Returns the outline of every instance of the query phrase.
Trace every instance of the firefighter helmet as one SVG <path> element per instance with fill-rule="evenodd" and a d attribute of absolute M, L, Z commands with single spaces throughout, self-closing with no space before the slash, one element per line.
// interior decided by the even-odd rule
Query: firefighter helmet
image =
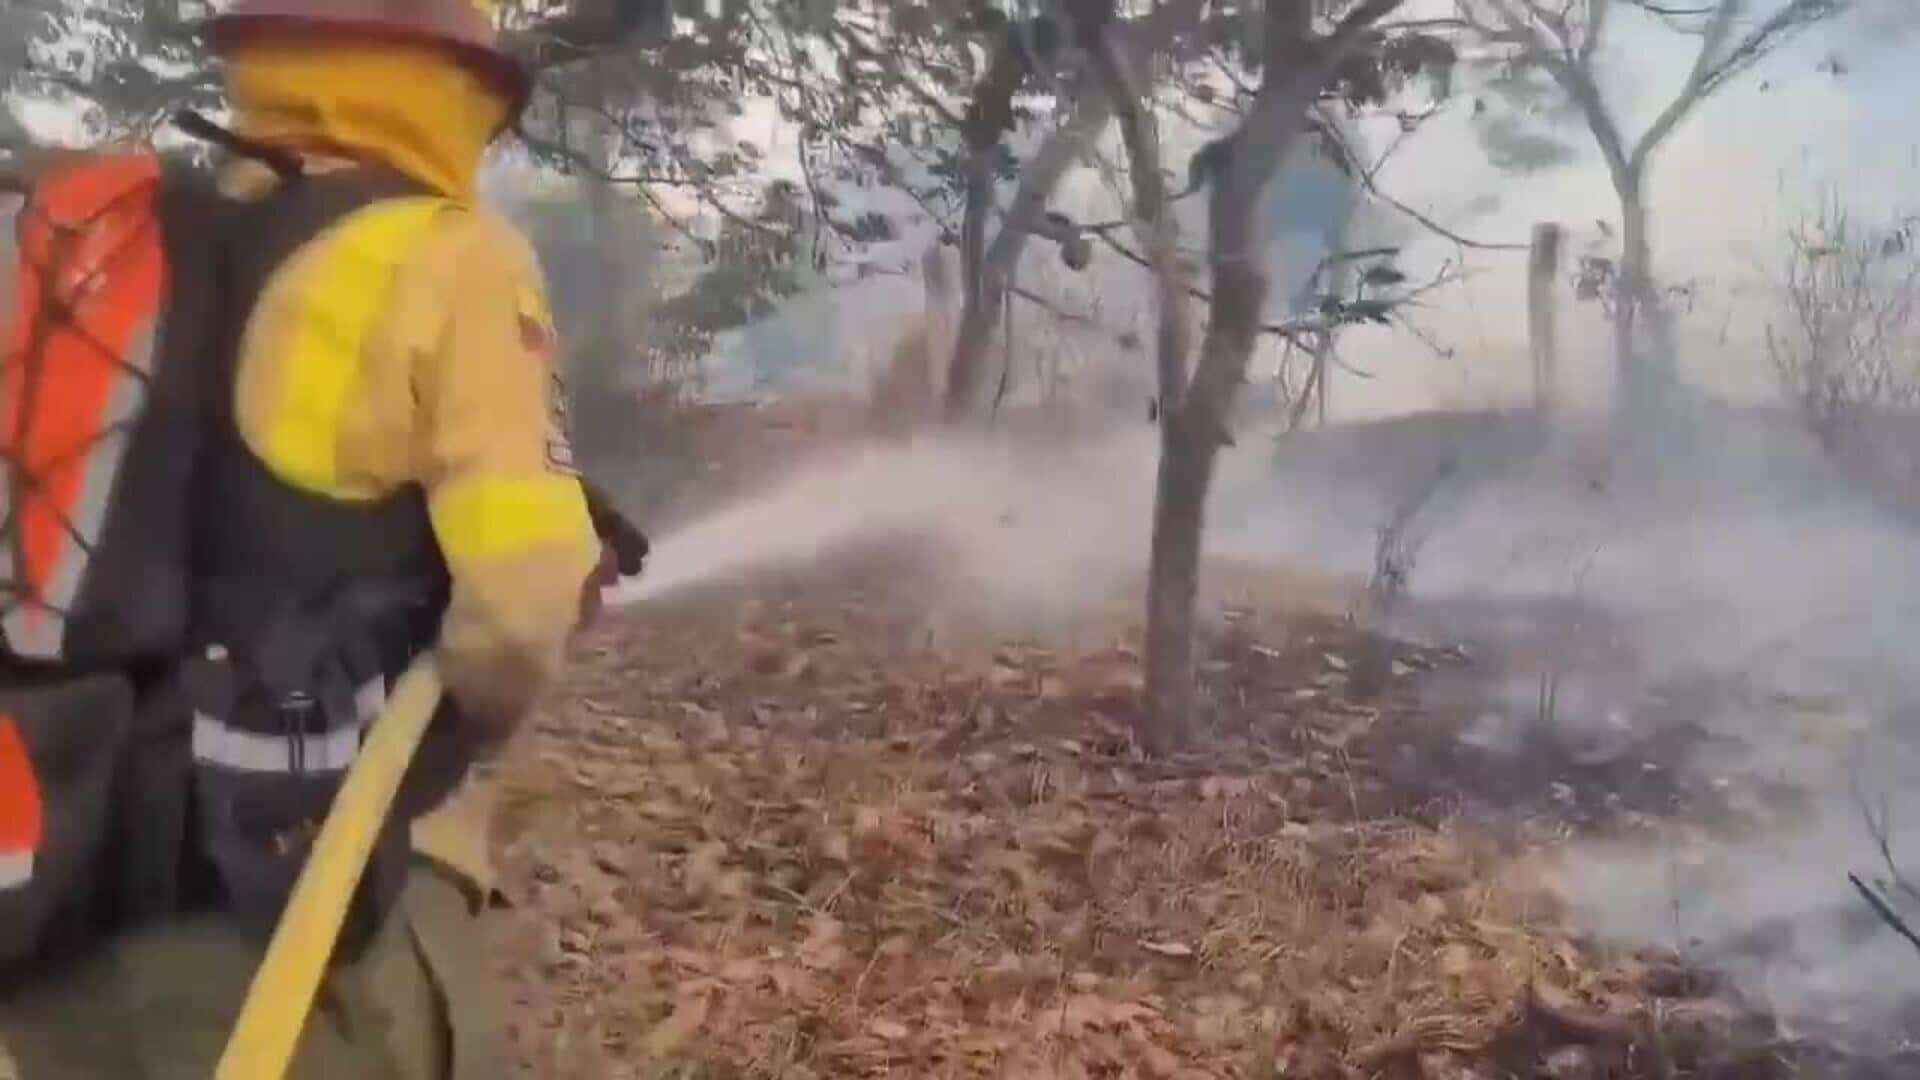
<path fill-rule="evenodd" d="M 210 18 L 205 26 L 209 46 L 220 56 L 248 41 L 267 37 L 304 43 L 334 39 L 412 42 L 443 49 L 507 99 L 511 117 L 517 117 L 531 96 L 531 78 L 521 63 L 503 48 L 486 0 L 234 0 L 227 10 Z"/>

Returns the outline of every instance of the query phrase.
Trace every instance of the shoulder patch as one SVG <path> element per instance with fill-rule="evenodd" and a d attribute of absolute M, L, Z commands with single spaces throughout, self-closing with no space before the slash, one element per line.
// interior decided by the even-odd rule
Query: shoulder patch
<path fill-rule="evenodd" d="M 553 336 L 548 328 L 525 314 L 521 314 L 518 319 L 519 334 L 521 346 L 536 359 L 546 363 L 553 359 L 554 347 Z"/>
<path fill-rule="evenodd" d="M 535 359 L 545 363 L 552 363 L 557 357 L 557 333 L 545 298 L 538 289 L 523 285 L 518 291 L 516 302 L 518 329 L 522 347 Z"/>

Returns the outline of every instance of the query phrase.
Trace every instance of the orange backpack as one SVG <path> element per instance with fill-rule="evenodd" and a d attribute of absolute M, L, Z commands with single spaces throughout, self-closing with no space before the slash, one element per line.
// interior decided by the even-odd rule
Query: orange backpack
<path fill-rule="evenodd" d="M 195 210 L 211 205 L 197 172 L 171 166 L 152 152 L 51 154 L 17 184 L 23 203 L 14 215 L 5 310 L 5 351 L 0 358 L 0 656 L 30 665 L 93 670 L 175 651 L 183 637 L 186 618 L 187 490 L 198 436 L 201 394 L 193 368 L 206 344 L 206 312 L 183 310 L 212 292 L 204 222 L 192 221 Z"/>
<path fill-rule="evenodd" d="M 206 394 L 203 359 L 215 342 L 215 195 L 206 174 L 146 151 L 38 154 L 0 184 L 18 203 L 0 237 L 0 595 L 0 972 L 43 948 L 50 934 L 84 931 L 109 830 L 115 784 L 135 732 L 133 672 L 161 669 L 185 647 L 188 617 L 190 489 Z"/>

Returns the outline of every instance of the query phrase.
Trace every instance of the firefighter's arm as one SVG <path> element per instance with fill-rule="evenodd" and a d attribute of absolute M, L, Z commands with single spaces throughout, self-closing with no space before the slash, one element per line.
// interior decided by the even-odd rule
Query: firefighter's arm
<path fill-rule="evenodd" d="M 572 467 L 554 333 L 537 265 L 525 243 L 503 222 L 477 211 L 445 214 L 427 253 L 447 308 L 436 344 L 417 360 L 414 378 L 419 415 L 417 459 L 435 534 L 451 573 L 452 591 L 439 642 L 438 656 L 449 691 L 484 741 L 509 734 L 555 675 L 566 640 L 580 615 L 582 591 L 602 554 L 581 484 Z"/>
<path fill-rule="evenodd" d="M 606 494 L 590 481 L 583 480 L 582 484 L 594 528 L 606 549 L 611 562 L 619 577 L 635 577 L 641 573 L 650 550 L 650 542 L 638 526 L 623 514 Z"/>

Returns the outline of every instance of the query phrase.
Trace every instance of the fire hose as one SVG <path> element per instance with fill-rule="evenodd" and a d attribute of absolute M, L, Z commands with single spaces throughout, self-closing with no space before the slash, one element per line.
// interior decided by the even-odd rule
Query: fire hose
<path fill-rule="evenodd" d="M 215 1072 L 215 1080 L 279 1080 L 288 1069 L 355 892 L 403 778 L 443 694 L 440 673 L 430 655 L 419 660 L 401 677 L 379 718 L 375 721 L 323 824 L 250 987 L 235 1026 Z"/>

